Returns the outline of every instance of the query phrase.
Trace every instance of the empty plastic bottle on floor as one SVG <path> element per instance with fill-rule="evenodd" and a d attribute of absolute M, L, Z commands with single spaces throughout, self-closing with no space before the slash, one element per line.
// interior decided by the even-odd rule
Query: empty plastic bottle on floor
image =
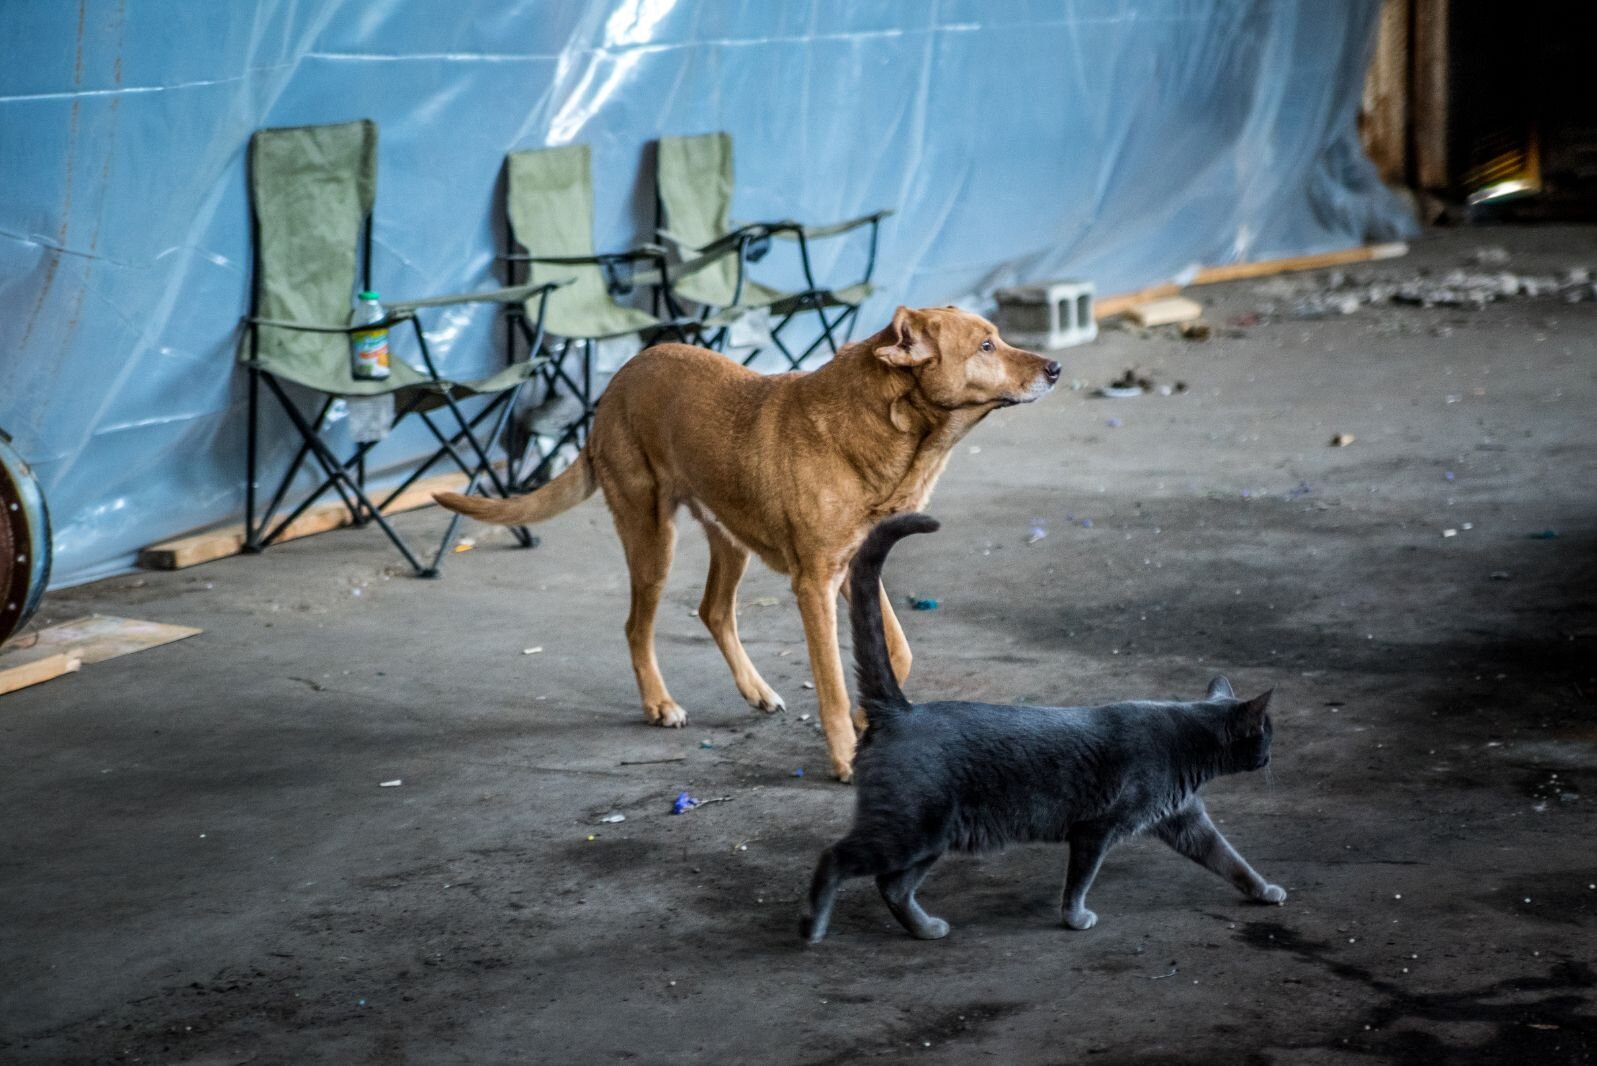
<path fill-rule="evenodd" d="M 393 422 L 394 402 L 392 392 L 373 396 L 353 396 L 346 398 L 351 437 L 358 443 L 372 443 L 385 438 Z M 351 335 L 351 374 L 357 381 L 382 381 L 390 376 L 389 334 L 386 324 L 375 328 L 355 331 Z M 386 317 L 378 292 L 362 291 L 351 317 L 351 326 L 373 325 L 383 322 Z"/>

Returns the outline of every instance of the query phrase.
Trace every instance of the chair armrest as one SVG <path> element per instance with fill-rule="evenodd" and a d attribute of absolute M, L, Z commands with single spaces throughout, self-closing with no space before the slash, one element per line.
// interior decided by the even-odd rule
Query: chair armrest
<path fill-rule="evenodd" d="M 505 261 L 549 264 L 556 265 L 603 265 L 659 259 L 667 253 L 663 247 L 651 244 L 645 244 L 636 248 L 614 253 L 597 253 L 587 256 L 554 257 L 536 256 L 525 254 L 507 254 L 497 257 Z"/>
<path fill-rule="evenodd" d="M 811 239 L 820 239 L 844 234 L 867 224 L 878 223 L 884 218 L 893 214 L 893 210 L 880 210 L 870 214 L 840 222 L 819 226 L 801 226 L 796 233 L 789 229 L 772 230 L 773 235 L 782 236 L 788 239 L 796 239 L 800 236 Z"/>
<path fill-rule="evenodd" d="M 389 306 L 393 315 L 408 315 L 420 308 L 475 303 L 521 303 L 534 296 L 570 283 L 571 279 L 516 286 L 470 293 L 455 294 L 400 301 L 396 301 Z"/>
<path fill-rule="evenodd" d="M 250 325 L 280 328 L 303 332 L 335 334 L 351 334 L 355 332 L 388 327 L 408 320 L 414 317 L 413 313 L 406 309 L 395 308 L 390 310 L 383 319 L 373 323 L 365 323 L 357 325 L 332 326 L 277 319 L 270 319 L 248 316 L 244 320 Z"/>

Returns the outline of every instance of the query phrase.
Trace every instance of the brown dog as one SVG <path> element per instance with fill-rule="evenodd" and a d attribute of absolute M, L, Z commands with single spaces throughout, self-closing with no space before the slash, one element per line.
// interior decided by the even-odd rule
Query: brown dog
<path fill-rule="evenodd" d="M 836 600 L 855 550 L 877 522 L 888 515 L 923 509 L 954 445 L 993 409 L 1035 400 L 1048 392 L 1061 373 L 1058 363 L 1004 344 L 991 322 L 953 308 L 911 310 L 900 306 L 887 329 L 842 349 L 835 359 L 815 371 L 763 376 L 707 349 L 669 343 L 645 350 L 618 370 L 602 396 L 586 447 L 570 468 L 531 495 L 507 501 L 442 493 L 436 497 L 443 507 L 500 525 L 537 522 L 561 513 L 602 489 L 624 547 L 631 578 L 631 609 L 625 629 L 646 718 L 656 725 L 681 727 L 687 716 L 667 691 L 655 658 L 653 620 L 673 555 L 676 510 L 685 505 L 704 527 L 710 546 L 710 570 L 698 613 L 727 659 L 742 697 L 759 710 L 776 711 L 785 705 L 752 665 L 737 635 L 736 590 L 752 552 L 790 579 L 801 611 L 832 767 L 838 778 L 849 781 L 856 739 L 837 641 Z M 907 676 L 912 656 L 884 591 L 881 604 L 895 673 Z"/>

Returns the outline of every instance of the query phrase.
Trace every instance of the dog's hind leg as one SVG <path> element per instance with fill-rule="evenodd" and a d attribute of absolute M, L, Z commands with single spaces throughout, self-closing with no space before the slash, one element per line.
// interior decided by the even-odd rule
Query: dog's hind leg
<path fill-rule="evenodd" d="M 785 703 L 764 680 L 753 665 L 739 639 L 736 616 L 736 592 L 747 565 L 750 553 L 711 521 L 702 520 L 710 547 L 710 568 L 699 610 L 699 617 L 709 630 L 729 665 L 739 692 L 752 707 L 767 712 L 785 710 Z"/>
<path fill-rule="evenodd" d="M 686 723 L 686 713 L 671 697 L 660 674 L 654 648 L 654 619 L 674 554 L 675 518 L 665 504 L 651 494 L 645 501 L 617 493 L 607 495 L 627 559 L 631 585 L 631 606 L 626 626 L 630 654 L 646 718 L 651 723 L 666 727 L 683 727 Z"/>
<path fill-rule="evenodd" d="M 878 876 L 876 880 L 881 895 L 896 919 L 917 939 L 939 939 L 947 935 L 949 928 L 947 921 L 927 915 L 915 898 L 915 893 L 939 856 L 935 855 L 921 860 L 907 868 Z"/>
<path fill-rule="evenodd" d="M 850 701 L 844 677 L 837 637 L 837 598 L 843 575 L 841 571 L 835 574 L 822 576 L 800 573 L 793 578 L 793 585 L 803 619 L 812 672 L 819 703 L 819 714 L 827 742 L 834 775 L 842 782 L 852 781 L 852 765 L 856 744 L 855 728 L 850 718 Z"/>

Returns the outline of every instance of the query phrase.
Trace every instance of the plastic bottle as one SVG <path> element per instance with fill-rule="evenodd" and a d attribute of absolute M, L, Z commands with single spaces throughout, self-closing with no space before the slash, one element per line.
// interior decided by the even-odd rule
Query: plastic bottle
<path fill-rule="evenodd" d="M 346 403 L 349 418 L 351 438 L 358 443 L 373 443 L 386 437 L 394 420 L 394 395 L 390 392 L 371 396 L 349 396 Z M 351 375 L 361 381 L 379 381 L 387 379 L 391 372 L 388 328 L 383 326 L 374 329 L 354 331 L 351 335 Z M 382 322 L 386 316 L 377 292 L 361 291 L 357 305 L 351 314 L 351 326 L 358 326 Z"/>
<path fill-rule="evenodd" d="M 355 331 L 351 335 L 351 375 L 358 380 L 384 380 L 390 376 L 389 334 L 386 325 L 375 329 Z M 378 292 L 362 291 L 359 295 L 359 301 L 351 316 L 351 326 L 358 326 L 382 322 L 386 316 Z"/>

